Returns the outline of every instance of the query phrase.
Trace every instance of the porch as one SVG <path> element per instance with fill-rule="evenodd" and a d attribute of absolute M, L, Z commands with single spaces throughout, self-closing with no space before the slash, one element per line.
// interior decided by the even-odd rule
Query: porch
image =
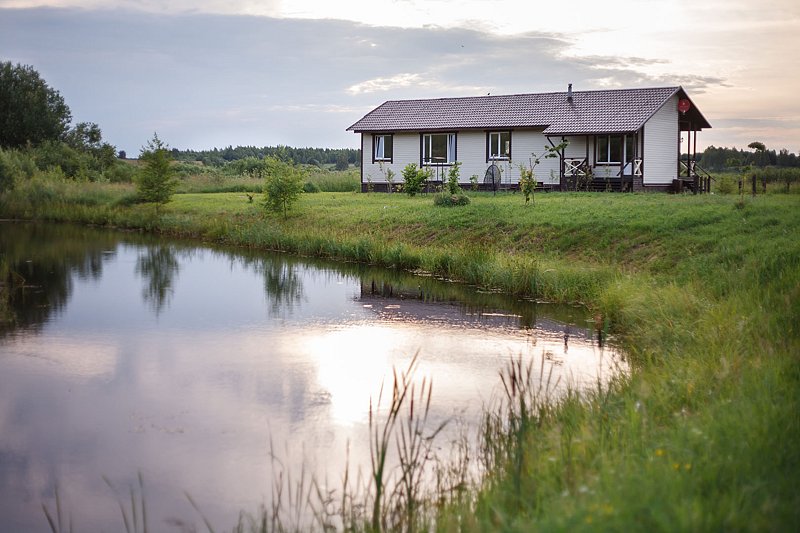
<path fill-rule="evenodd" d="M 642 189 L 643 171 L 643 158 L 636 157 L 627 162 L 614 165 L 590 165 L 588 157 L 580 158 L 571 158 L 561 157 L 561 189 L 566 191 L 621 192 L 629 192 Z"/>

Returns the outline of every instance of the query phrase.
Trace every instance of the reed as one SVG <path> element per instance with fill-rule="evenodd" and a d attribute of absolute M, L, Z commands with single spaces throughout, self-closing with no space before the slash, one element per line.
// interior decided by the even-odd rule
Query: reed
<path fill-rule="evenodd" d="M 122 515 L 123 523 L 126 533 L 148 533 L 147 509 L 144 492 L 143 475 L 139 471 L 138 476 L 138 494 L 136 489 L 133 485 L 129 486 L 129 507 L 127 507 L 125 501 L 109 479 L 103 476 L 105 482 L 115 495 Z"/>

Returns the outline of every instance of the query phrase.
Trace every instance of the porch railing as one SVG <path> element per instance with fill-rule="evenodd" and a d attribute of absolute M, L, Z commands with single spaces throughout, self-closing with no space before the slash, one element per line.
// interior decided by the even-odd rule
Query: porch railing
<path fill-rule="evenodd" d="M 564 172 L 565 176 L 574 177 L 586 177 L 588 170 L 588 166 L 585 158 L 564 158 Z"/>
<path fill-rule="evenodd" d="M 643 159 L 639 158 L 635 158 L 637 159 L 633 159 L 633 175 L 637 177 L 642 177 L 643 175 Z"/>

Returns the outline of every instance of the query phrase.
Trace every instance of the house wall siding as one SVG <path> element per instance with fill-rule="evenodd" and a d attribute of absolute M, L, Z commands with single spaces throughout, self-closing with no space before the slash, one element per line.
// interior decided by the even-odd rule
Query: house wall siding
<path fill-rule="evenodd" d="M 678 99 L 677 95 L 670 98 L 644 125 L 644 164 L 643 185 L 660 185 L 671 184 L 673 179 L 677 179 L 678 145 L 678 116 L 677 105 Z"/>
<path fill-rule="evenodd" d="M 363 156 L 362 179 L 363 183 L 386 184 L 386 171 L 390 169 L 395 172 L 394 184 L 402 183 L 402 170 L 409 163 L 420 164 L 420 133 L 394 133 L 393 138 L 393 163 L 372 163 L 373 155 L 373 135 L 365 132 L 362 136 L 362 152 Z M 541 156 L 545 153 L 544 147 L 549 145 L 547 138 L 538 130 L 513 130 L 511 138 L 511 161 L 497 161 L 496 163 L 502 170 L 502 184 L 513 185 L 519 182 L 519 164 L 530 166 L 531 152 Z M 459 181 L 463 184 L 469 184 L 471 175 L 478 175 L 479 183 L 483 183 L 486 171 L 491 163 L 486 161 L 486 153 L 487 131 L 471 130 L 457 132 L 457 160 L 461 162 Z M 559 158 L 543 159 L 535 170 L 537 180 L 546 184 L 559 184 Z M 585 138 L 571 138 L 568 154 L 574 152 L 576 158 L 585 156 Z M 433 166 L 433 179 L 446 179 L 449 167 L 445 166 L 438 170 Z"/>

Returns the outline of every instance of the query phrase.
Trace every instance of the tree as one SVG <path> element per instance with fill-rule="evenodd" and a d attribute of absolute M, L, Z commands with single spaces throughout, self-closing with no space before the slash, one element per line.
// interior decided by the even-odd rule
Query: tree
<path fill-rule="evenodd" d="M 142 150 L 140 156 L 143 166 L 136 179 L 137 186 L 141 200 L 159 205 L 169 202 L 178 182 L 174 179 L 174 172 L 171 166 L 168 146 L 154 133 L 153 137 Z"/>
<path fill-rule="evenodd" d="M 336 159 L 335 169 L 338 171 L 343 171 L 348 169 L 349 165 L 348 157 L 346 153 L 340 153 Z"/>
<path fill-rule="evenodd" d="M 303 184 L 305 177 L 304 170 L 292 164 L 273 158 L 266 158 L 265 184 L 264 188 L 265 198 L 264 206 L 270 211 L 277 213 L 282 213 L 285 218 L 289 210 L 298 199 L 303 190 Z"/>
<path fill-rule="evenodd" d="M 0 62 L 0 147 L 21 147 L 27 144 L 38 145 L 47 140 L 60 140 L 66 132 L 71 119 L 71 112 L 58 91 L 48 86 L 32 66 Z"/>
<path fill-rule="evenodd" d="M 755 141 L 748 144 L 748 148 L 754 149 L 756 153 L 755 162 L 757 166 L 764 167 L 769 162 L 764 158 L 766 147 L 762 142 Z"/>
<path fill-rule="evenodd" d="M 89 155 L 92 159 L 90 166 L 94 169 L 101 172 L 114 165 L 116 158 L 115 151 L 115 147 L 107 143 L 103 142 L 101 129 L 96 123 L 86 122 L 80 122 L 64 134 L 64 142 L 70 147 L 79 152 Z"/>

